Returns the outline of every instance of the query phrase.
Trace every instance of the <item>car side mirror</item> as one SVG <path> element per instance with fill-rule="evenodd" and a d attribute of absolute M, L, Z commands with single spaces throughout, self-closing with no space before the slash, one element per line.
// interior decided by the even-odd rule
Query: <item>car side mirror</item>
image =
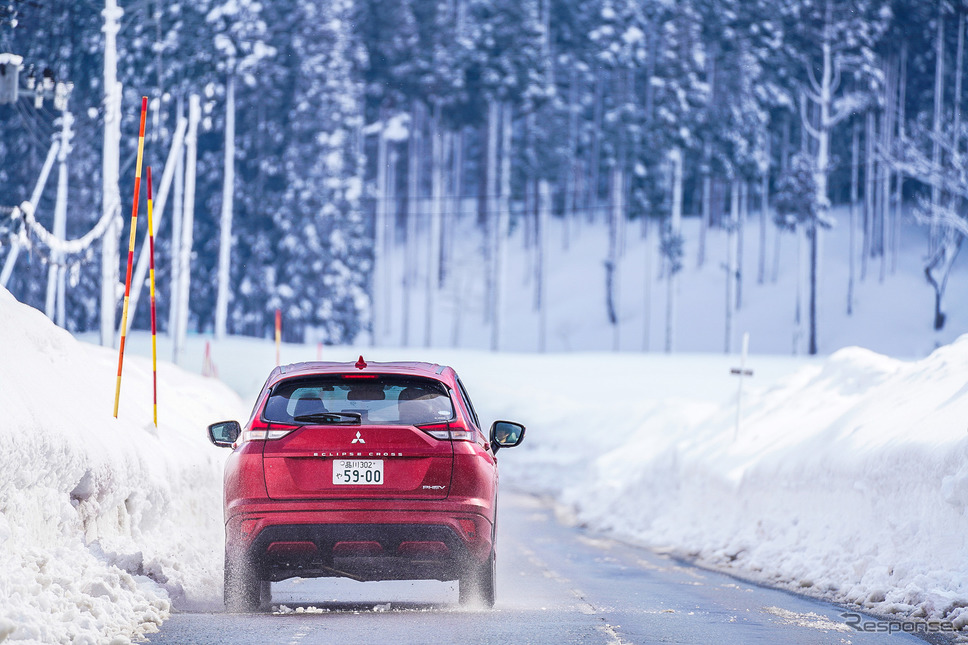
<path fill-rule="evenodd" d="M 222 447 L 231 447 L 234 445 L 241 433 L 241 427 L 238 421 L 225 421 L 208 425 L 208 431 L 209 439 L 215 446 Z"/>
<path fill-rule="evenodd" d="M 525 434 L 525 426 L 518 423 L 507 421 L 495 421 L 490 428 L 490 442 L 495 453 L 501 448 L 509 448 L 517 446 L 523 441 Z"/>

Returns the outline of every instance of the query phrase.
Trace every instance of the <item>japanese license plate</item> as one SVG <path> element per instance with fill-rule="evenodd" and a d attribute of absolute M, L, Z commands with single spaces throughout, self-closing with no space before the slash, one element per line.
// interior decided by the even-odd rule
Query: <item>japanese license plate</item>
<path fill-rule="evenodd" d="M 384 484 L 383 473 L 383 460 L 333 460 L 333 485 L 380 485 Z"/>

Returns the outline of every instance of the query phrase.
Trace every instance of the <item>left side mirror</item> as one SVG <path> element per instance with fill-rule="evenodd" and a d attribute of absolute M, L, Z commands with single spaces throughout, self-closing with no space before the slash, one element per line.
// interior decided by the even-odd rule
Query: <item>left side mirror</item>
<path fill-rule="evenodd" d="M 509 448 L 517 446 L 523 441 L 525 434 L 525 426 L 518 423 L 507 421 L 495 421 L 490 428 L 490 442 L 496 452 L 500 448 Z"/>
<path fill-rule="evenodd" d="M 241 425 L 236 421 L 224 421 L 208 425 L 208 433 L 210 441 L 215 445 L 219 447 L 232 447 L 241 433 Z"/>

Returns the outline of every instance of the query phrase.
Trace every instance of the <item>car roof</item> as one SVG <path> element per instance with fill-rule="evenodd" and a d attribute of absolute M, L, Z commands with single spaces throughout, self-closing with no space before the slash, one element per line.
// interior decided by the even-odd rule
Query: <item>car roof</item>
<path fill-rule="evenodd" d="M 423 362 L 362 362 L 362 356 L 360 361 L 354 362 L 333 362 L 315 361 L 299 362 L 276 367 L 271 373 L 268 380 L 270 386 L 284 379 L 301 376 L 308 376 L 320 374 L 338 374 L 345 373 L 401 375 L 426 377 L 450 383 L 454 381 L 454 370 L 448 366 L 435 363 Z"/>

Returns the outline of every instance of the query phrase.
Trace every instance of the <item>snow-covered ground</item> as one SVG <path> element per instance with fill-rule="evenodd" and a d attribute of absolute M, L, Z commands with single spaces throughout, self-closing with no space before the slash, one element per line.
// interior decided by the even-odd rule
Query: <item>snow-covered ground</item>
<path fill-rule="evenodd" d="M 359 350 L 375 361 L 399 358 L 445 361 L 459 370 L 486 419 L 513 418 L 530 426 L 525 445 L 501 459 L 505 485 L 552 495 L 572 518 L 646 544 L 697 556 L 705 562 L 881 612 L 951 619 L 961 628 L 968 621 L 968 419 L 968 337 L 917 362 L 903 362 L 859 349 L 846 349 L 823 361 L 753 355 L 749 364 L 755 373 L 745 384 L 740 428 L 736 435 L 736 378 L 729 374 L 734 356 L 589 353 L 540 355 L 448 350 L 326 348 L 326 359 L 352 359 Z M 150 363 L 134 354 L 147 351 L 148 337 L 136 333 L 126 363 L 119 420 L 111 416 L 117 355 L 77 341 L 0 290 L 0 337 L 5 348 L 0 393 L 6 420 L 0 429 L 0 632 L 14 642 L 123 642 L 163 620 L 172 607 L 218 606 L 221 580 L 221 464 L 224 454 L 206 444 L 203 427 L 213 419 L 245 417 L 247 404 L 217 381 L 162 363 L 158 430 L 151 425 Z M 231 338 L 211 349 L 216 363 L 231 384 L 250 397 L 275 360 L 270 342 Z M 317 347 L 284 345 L 283 362 L 315 358 Z M 193 338 L 186 352 L 200 368 L 205 339 Z"/>
<path fill-rule="evenodd" d="M 163 621 L 174 602 L 180 606 L 215 604 L 221 592 L 221 465 L 224 455 L 206 441 L 203 428 L 214 418 L 239 416 L 241 399 L 220 382 L 189 374 L 167 363 L 160 365 L 159 397 L 163 402 L 157 430 L 152 423 L 151 362 L 133 355 L 126 358 L 118 420 L 113 415 L 117 352 L 79 342 L 55 326 L 40 312 L 20 304 L 5 290 L 0 288 L 0 409 L 4 418 L 0 426 L 0 641 L 59 643 L 122 643 Z"/>
<path fill-rule="evenodd" d="M 826 352 L 854 343 L 913 360 L 901 360 L 854 347 L 815 359 L 792 357 L 792 278 L 782 270 L 777 286 L 750 287 L 735 330 L 752 332 L 751 378 L 745 380 L 737 430 L 737 357 L 722 354 L 722 333 L 703 331 L 702 317 L 718 322 L 721 238 L 712 237 L 707 267 L 683 275 L 680 348 L 698 353 L 639 353 L 643 329 L 636 330 L 635 297 L 645 285 L 629 268 L 623 283 L 624 316 L 620 339 L 624 352 L 597 351 L 613 345 L 600 298 L 601 235 L 591 230 L 554 267 L 548 354 L 448 349 L 456 321 L 462 346 L 487 347 L 471 285 L 462 299 L 442 300 L 441 307 L 463 315 L 439 320 L 433 348 L 282 346 L 282 361 L 326 360 L 426 360 L 451 364 L 460 372 L 485 420 L 511 418 L 529 425 L 526 443 L 501 459 L 503 485 L 552 496 L 566 518 L 651 546 L 697 557 L 701 562 L 881 613 L 968 622 L 968 336 L 926 354 L 934 345 L 952 341 L 968 310 L 959 293 L 963 272 L 951 280 L 950 327 L 939 336 L 930 332 L 930 292 L 915 276 L 918 250 L 901 255 L 908 272 L 860 286 L 855 318 L 837 314 L 837 238 L 830 240 L 822 347 Z M 112 416 L 117 352 L 78 341 L 0 290 L 0 554 L 0 642 L 124 643 L 154 628 L 173 608 L 220 607 L 222 550 L 221 469 L 226 453 L 208 445 L 204 428 L 214 420 L 246 417 L 256 392 L 276 360 L 270 341 L 234 338 L 210 346 L 222 381 L 200 377 L 206 338 L 193 335 L 177 366 L 160 362 L 159 429 L 151 424 L 150 338 L 141 331 L 130 336 L 118 420 Z M 534 348 L 536 326 L 527 291 L 508 295 L 507 348 L 520 352 Z M 510 253 L 509 275 L 523 276 L 526 253 Z M 660 346 L 663 313 L 657 305 L 653 311 L 653 348 Z M 415 303 L 414 342 L 422 340 L 419 303 Z M 161 336 L 158 355 L 171 356 L 167 337 Z M 584 309 L 561 304 L 568 299 L 589 301 Z M 467 286 L 473 261 L 462 255 Z M 625 262 L 636 262 L 632 240 Z"/>
<path fill-rule="evenodd" d="M 927 246 L 925 229 L 906 219 L 895 268 L 890 253 L 883 266 L 880 257 L 863 264 L 856 257 L 853 314 L 847 315 L 849 260 L 848 210 L 840 206 L 832 211 L 838 226 L 822 234 L 818 308 L 818 345 L 820 354 L 829 354 L 843 347 L 860 346 L 895 357 L 920 358 L 968 332 L 968 254 L 959 255 L 952 270 L 943 309 L 949 316 L 944 330 L 933 332 L 934 296 L 922 269 Z M 624 351 L 665 351 L 667 284 L 656 247 L 657 230 L 654 223 L 648 241 L 642 241 L 638 222 L 629 222 L 616 280 L 617 329 L 607 322 L 604 291 L 608 236 L 604 222 L 583 223 L 578 236 L 573 229 L 567 249 L 563 247 L 561 220 L 553 217 L 548 229 L 546 347 L 550 352 L 611 350 L 617 347 Z M 759 222 L 755 212 L 742 229 L 743 247 L 741 308 L 733 314 L 731 350 L 738 353 L 743 333 L 749 332 L 754 352 L 786 355 L 807 353 L 805 275 L 801 281 L 802 325 L 796 325 L 797 275 L 807 271 L 806 246 L 790 233 L 777 234 L 772 224 L 768 224 L 764 281 L 759 283 Z M 709 231 L 704 264 L 697 266 L 699 218 L 683 218 L 684 258 L 678 281 L 674 351 L 721 353 L 725 350 L 725 296 L 726 234 L 717 228 Z M 459 223 L 452 265 L 442 294 L 437 297 L 430 344 L 434 346 L 490 349 L 491 333 L 484 321 L 484 261 L 473 216 L 467 214 Z M 526 245 L 524 226 L 518 225 L 509 243 L 500 350 L 537 352 L 540 317 L 534 307 L 534 250 Z M 410 307 L 409 340 L 404 340 L 402 279 L 404 268 L 402 251 L 393 261 L 395 279 L 389 329 L 385 320 L 377 320 L 377 344 L 423 346 L 426 337 L 424 287 L 429 251 L 422 235 L 415 290 Z M 860 244 L 859 234 L 855 240 L 855 254 Z"/>

